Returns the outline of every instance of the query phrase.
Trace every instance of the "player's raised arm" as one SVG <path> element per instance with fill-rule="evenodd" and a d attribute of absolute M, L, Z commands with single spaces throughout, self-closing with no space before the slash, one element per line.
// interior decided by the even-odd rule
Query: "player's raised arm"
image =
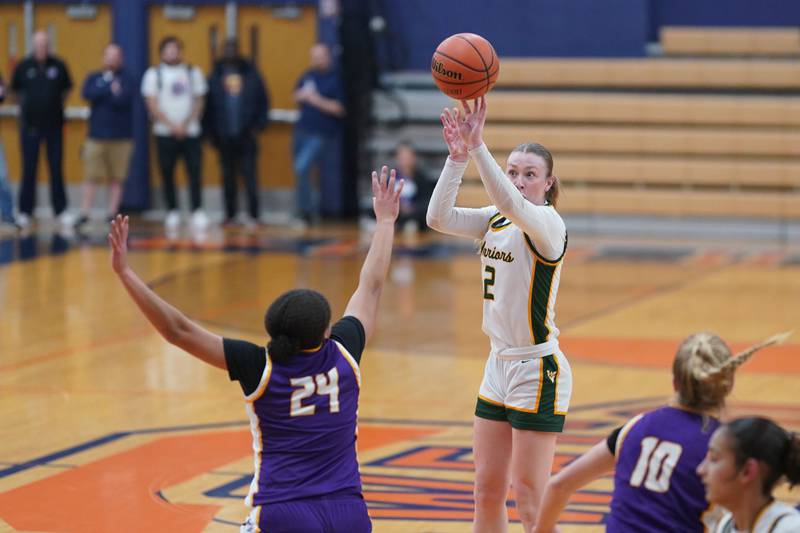
<path fill-rule="evenodd" d="M 571 463 L 548 481 L 542 500 L 538 517 L 533 533 L 550 533 L 554 532 L 559 515 L 566 506 L 570 498 L 577 490 L 614 469 L 614 455 L 608 450 L 608 445 L 605 440 L 596 445 L 586 453 Z"/>
<path fill-rule="evenodd" d="M 449 154 L 433 192 L 429 204 L 426 216 L 426 221 L 429 227 L 443 233 L 477 239 L 481 238 L 487 230 L 488 222 L 496 210 L 490 206 L 478 209 L 456 207 L 455 205 L 462 178 L 468 162 L 468 154 L 466 146 L 460 136 L 458 128 L 459 114 L 458 109 L 452 110 L 445 108 L 440 116 L 443 127 L 443 137 L 448 149 Z"/>
<path fill-rule="evenodd" d="M 390 263 L 393 243 L 395 222 L 398 216 L 400 195 L 403 187 L 403 180 L 396 184 L 396 174 L 393 168 L 390 173 L 385 165 L 379 174 L 373 170 L 372 176 L 373 206 L 377 223 L 370 247 L 360 273 L 359 284 L 349 302 L 345 311 L 345 316 L 353 316 L 359 320 L 364 328 L 367 341 L 374 330 L 378 306 Z"/>
<path fill-rule="evenodd" d="M 150 322 L 168 342 L 184 350 L 207 363 L 222 369 L 226 369 L 222 338 L 206 330 L 193 322 L 177 309 L 162 299 L 143 282 L 127 263 L 127 242 L 129 226 L 129 218 L 118 215 L 114 221 L 108 238 L 111 249 L 111 266 L 129 294 L 141 311 Z"/>
<path fill-rule="evenodd" d="M 467 147 L 470 156 L 476 165 L 488 196 L 499 212 L 518 226 L 532 239 L 539 250 L 552 259 L 562 254 L 565 232 L 563 222 L 552 210 L 544 207 L 544 201 L 525 196 L 497 163 L 485 144 L 482 136 L 487 113 L 487 107 L 485 96 L 473 102 L 472 108 L 467 101 L 462 101 L 463 115 L 457 122 L 459 134 Z M 547 176 L 548 180 L 556 181 L 555 176 Z M 553 187 L 552 181 L 547 187 Z"/>

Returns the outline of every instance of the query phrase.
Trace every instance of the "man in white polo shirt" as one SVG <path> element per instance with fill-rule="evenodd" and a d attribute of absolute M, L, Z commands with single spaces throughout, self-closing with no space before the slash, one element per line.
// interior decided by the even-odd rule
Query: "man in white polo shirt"
<path fill-rule="evenodd" d="M 180 223 L 180 213 L 178 209 L 175 191 L 174 174 L 178 156 L 183 156 L 189 179 L 192 214 L 192 224 L 195 229 L 204 229 L 208 224 L 208 218 L 202 209 L 201 142 L 201 131 L 200 118 L 202 114 L 207 86 L 205 78 L 201 70 L 195 66 L 184 63 L 182 55 L 183 43 L 176 37 L 170 36 L 161 40 L 159 47 L 161 63 L 148 69 L 143 77 L 141 91 L 152 119 L 165 200 L 168 212 L 165 222 L 167 230 L 176 230 Z"/>

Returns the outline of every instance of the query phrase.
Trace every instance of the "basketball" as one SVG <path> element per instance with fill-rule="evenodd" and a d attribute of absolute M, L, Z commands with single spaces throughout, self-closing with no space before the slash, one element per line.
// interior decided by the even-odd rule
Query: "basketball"
<path fill-rule="evenodd" d="M 434 52 L 431 63 L 431 73 L 436 84 L 443 93 L 455 99 L 462 100 L 478 98 L 488 92 L 493 86 L 497 80 L 499 72 L 499 60 L 493 47 L 485 38 L 473 33 L 461 33 L 450 36 L 440 43 Z"/>

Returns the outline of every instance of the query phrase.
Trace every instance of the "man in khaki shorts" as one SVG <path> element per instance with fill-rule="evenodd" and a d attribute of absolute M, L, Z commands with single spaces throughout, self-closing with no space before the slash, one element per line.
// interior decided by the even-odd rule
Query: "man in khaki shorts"
<path fill-rule="evenodd" d="M 109 183 L 107 215 L 109 221 L 118 212 L 122 194 L 122 184 L 127 175 L 133 144 L 132 136 L 133 130 L 132 106 L 136 87 L 134 81 L 122 67 L 123 57 L 121 48 L 116 43 L 111 43 L 104 48 L 103 61 L 103 69 L 89 74 L 83 85 L 82 96 L 90 102 L 91 112 L 89 123 L 89 136 L 84 144 L 83 153 L 85 176 L 80 219 L 75 223 L 78 230 L 89 221 L 90 210 L 97 184 Z"/>

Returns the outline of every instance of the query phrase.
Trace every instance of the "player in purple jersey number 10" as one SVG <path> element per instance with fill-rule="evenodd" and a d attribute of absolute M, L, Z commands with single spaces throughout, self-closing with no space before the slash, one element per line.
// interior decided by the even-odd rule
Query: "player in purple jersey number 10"
<path fill-rule="evenodd" d="M 673 384 L 675 395 L 668 405 L 636 416 L 559 472 L 548 483 L 534 533 L 550 533 L 554 531 L 558 517 L 575 491 L 607 473 L 614 471 L 614 491 L 606 526 L 609 533 L 704 532 L 715 518 L 709 507 L 702 484 L 695 471 L 705 455 L 711 435 L 720 424 L 717 418 L 733 386 L 735 370 L 760 349 L 782 341 L 789 335 L 776 335 L 734 356 L 725 342 L 716 335 L 704 332 L 691 335 L 680 345 L 673 362 Z"/>
<path fill-rule="evenodd" d="M 245 503 L 254 508 L 240 531 L 262 531 L 272 533 L 369 533 L 371 524 L 362 495 L 356 449 L 361 354 L 376 325 L 378 305 L 389 267 L 403 181 L 395 182 L 396 171 L 385 168 L 372 174 L 373 202 L 377 223 L 357 286 L 347 305 L 344 317 L 331 326 L 330 306 L 322 294 L 308 289 L 289 290 L 274 301 L 266 313 L 265 328 L 272 339 L 266 348 L 246 341 L 224 338 L 204 329 L 154 293 L 127 264 L 128 218 L 116 217 L 109 236 L 112 268 L 135 303 L 160 334 L 170 343 L 213 366 L 227 370 L 231 379 L 241 382 L 254 441 L 255 474 Z"/>

